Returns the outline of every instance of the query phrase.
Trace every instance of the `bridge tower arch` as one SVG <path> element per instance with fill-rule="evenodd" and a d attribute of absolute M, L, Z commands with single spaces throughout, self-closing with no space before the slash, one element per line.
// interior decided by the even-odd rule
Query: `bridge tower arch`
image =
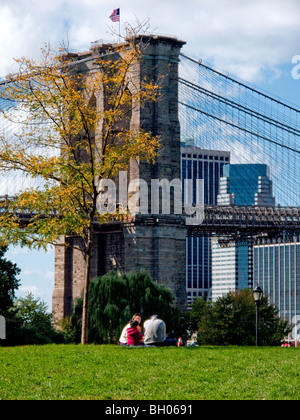
<path fill-rule="evenodd" d="M 155 281 L 168 287 L 173 291 L 178 304 L 182 305 L 186 302 L 185 279 L 185 240 L 187 232 L 184 219 L 181 215 L 172 214 L 168 215 L 150 213 L 146 215 L 139 214 L 126 223 L 116 222 L 100 225 L 95 235 L 91 273 L 92 277 L 102 275 L 111 270 L 127 271 L 145 269 Z M 143 179 L 150 187 L 152 179 L 166 179 L 170 181 L 181 178 L 180 171 L 180 128 L 178 116 L 178 74 L 179 54 L 184 42 L 172 37 L 151 35 L 136 37 L 145 44 L 141 61 L 134 71 L 134 77 L 137 84 L 145 78 L 161 81 L 161 98 L 156 102 L 152 102 L 143 107 L 137 106 L 132 107 L 130 123 L 131 128 L 140 128 L 160 137 L 162 148 L 154 165 L 133 159 L 127 172 L 127 182 L 136 179 Z M 80 237 L 61 237 L 55 251 L 55 283 L 52 302 L 54 320 L 62 319 L 71 312 L 72 302 L 81 295 L 84 280 L 83 270 L 85 262 L 82 253 L 72 246 L 80 246 Z M 72 54 L 79 71 L 93 71 L 93 59 L 106 55 L 110 46 L 106 44 L 95 45 L 85 54 Z M 100 91 L 95 100 L 100 104 L 103 98 Z M 68 248 L 58 245 L 69 244 Z"/>

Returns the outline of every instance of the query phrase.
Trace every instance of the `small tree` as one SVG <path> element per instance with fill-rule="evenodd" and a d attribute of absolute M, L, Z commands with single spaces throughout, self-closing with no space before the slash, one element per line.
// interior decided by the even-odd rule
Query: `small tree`
<path fill-rule="evenodd" d="M 206 316 L 206 312 L 208 309 L 208 302 L 205 298 L 200 298 L 193 301 L 193 304 L 189 311 L 187 312 L 187 316 L 189 325 L 189 329 L 192 333 L 198 330 L 198 326 L 199 322 L 202 318 Z"/>
<path fill-rule="evenodd" d="M 28 292 L 25 296 L 16 300 L 14 306 L 14 314 L 15 318 L 18 322 L 19 326 L 15 340 L 15 344 L 44 344 L 62 341 L 62 334 L 54 330 L 52 324 L 52 317 L 48 310 L 46 303 L 39 298 L 34 298 L 32 293 Z"/>
<path fill-rule="evenodd" d="M 12 139 L 0 135 L 0 170 L 13 171 L 18 170 L 31 177 L 43 179 L 43 185 L 37 188 L 28 188 L 5 205 L 8 212 L 2 212 L 0 218 L 1 243 L 18 243 L 32 247 L 46 247 L 49 243 L 56 244 L 60 235 L 75 235 L 81 237 L 83 245 L 79 250 L 84 253 L 86 264 L 83 300 L 82 331 L 82 344 L 88 341 L 88 292 L 90 279 L 91 253 L 93 242 L 95 221 L 101 223 L 117 216 L 99 211 L 98 200 L 102 193 L 99 184 L 100 180 L 113 178 L 122 169 L 126 169 L 133 158 L 153 162 L 158 152 L 159 142 L 157 138 L 137 127 L 130 126 L 129 121 L 132 109 L 158 99 L 159 86 L 150 79 L 136 83 L 133 70 L 140 64 L 146 43 L 131 30 L 127 34 L 126 42 L 115 46 L 110 54 L 95 60 L 93 70 L 83 74 L 74 63 L 72 54 L 61 55 L 47 47 L 42 49 L 42 55 L 39 61 L 22 58 L 15 60 L 19 66 L 19 74 L 8 75 L 6 84 L 0 95 L 14 105 L 4 111 L 5 117 L 22 126 L 23 130 Z M 17 213 L 28 212 L 33 216 L 27 225 L 21 225 Z"/>
<path fill-rule="evenodd" d="M 193 322 L 197 324 L 198 333 L 197 338 L 198 344 L 223 345 L 255 345 L 255 333 L 256 311 L 252 290 L 247 289 L 229 293 L 213 302 L 207 302 L 200 305 L 197 301 L 193 306 L 194 315 Z M 267 297 L 264 297 L 260 303 L 259 313 L 260 317 L 259 327 L 260 345 L 278 345 L 280 342 L 290 331 L 287 321 L 281 320 L 278 315 L 278 311 L 274 306 L 269 304 Z M 197 319 L 197 310 L 196 306 L 200 308 Z"/>

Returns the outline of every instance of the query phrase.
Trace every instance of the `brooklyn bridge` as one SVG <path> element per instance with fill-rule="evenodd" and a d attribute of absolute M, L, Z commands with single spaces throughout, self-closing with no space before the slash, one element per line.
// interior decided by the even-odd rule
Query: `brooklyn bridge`
<path fill-rule="evenodd" d="M 143 64 L 147 71 L 164 77 L 161 100 L 151 109 L 151 118 L 141 109 L 138 116 L 142 125 L 161 137 L 163 149 L 155 165 L 155 174 L 158 179 L 182 179 L 182 201 L 188 200 L 184 180 L 192 180 L 189 201 L 192 206 L 199 204 L 196 192 L 196 179 L 203 179 L 203 216 L 200 220 L 193 213 L 188 222 L 185 214 L 137 214 L 129 220 L 102 224 L 97 227 L 97 239 L 93 255 L 94 260 L 92 275 L 102 274 L 111 269 L 128 270 L 144 268 L 149 271 L 153 279 L 172 288 L 180 305 L 187 301 L 187 238 L 216 238 L 219 244 L 224 246 L 231 241 L 284 241 L 297 237 L 300 227 L 299 179 L 300 175 L 300 110 L 266 93 L 212 68 L 204 63 L 181 52 L 184 42 L 174 38 L 154 35 L 147 37 L 148 46 L 143 57 Z M 70 312 L 73 299 L 80 295 L 82 287 L 80 266 L 84 263 L 81 256 L 71 247 L 58 247 L 56 251 L 55 268 L 55 288 L 53 296 L 53 308 L 58 318 Z M 39 179 L 30 180 L 17 171 L 11 174 L 3 172 L 0 176 L 0 191 L 1 211 L 6 212 L 6 204 L 20 191 L 26 188 L 39 185 Z M 241 170 L 239 180 L 233 192 L 230 177 L 226 178 L 225 167 L 230 165 L 248 168 L 252 165 L 267 168 L 267 173 L 259 175 L 259 184 L 256 195 L 242 202 L 237 199 L 245 193 L 250 182 L 249 172 Z M 99 42 L 86 53 L 73 54 L 74 65 L 85 71 L 92 71 L 95 57 L 107 54 L 107 44 Z M 0 136 L 12 141 L 22 127 L 11 120 L 0 117 Z M 18 214 L 21 223 L 28 223 L 33 215 L 23 211 Z M 64 244 L 78 244 L 78 238 L 70 236 L 58 239 Z M 148 173 L 141 163 L 139 170 L 140 178 L 150 182 Z M 0 110 L 6 110 L 8 104 L 2 94 Z M 10 104 L 11 109 L 18 113 L 18 104 Z M 7 82 L 3 80 L 0 87 L 4 90 Z M 222 181 L 226 187 L 222 194 L 221 187 Z M 222 198 L 226 197 L 227 201 L 222 203 Z"/>

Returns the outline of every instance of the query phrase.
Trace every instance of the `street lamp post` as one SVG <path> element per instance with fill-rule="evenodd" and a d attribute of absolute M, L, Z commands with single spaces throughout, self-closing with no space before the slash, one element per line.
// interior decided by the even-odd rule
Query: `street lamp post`
<path fill-rule="evenodd" d="M 260 287 L 259 284 L 253 291 L 253 295 L 256 306 L 256 346 L 258 346 L 258 327 L 259 313 L 259 309 L 258 311 L 259 304 L 263 296 L 263 291 Z"/>

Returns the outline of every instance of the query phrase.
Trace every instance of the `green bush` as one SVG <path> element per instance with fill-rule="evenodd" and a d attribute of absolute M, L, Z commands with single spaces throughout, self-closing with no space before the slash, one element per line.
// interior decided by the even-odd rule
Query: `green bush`
<path fill-rule="evenodd" d="M 7 335 L 6 339 L 1 344 L 4 346 L 35 344 L 42 344 L 59 343 L 63 342 L 63 335 L 52 327 L 52 318 L 51 314 L 47 313 L 47 305 L 38 298 L 35 298 L 31 293 L 27 293 L 24 298 L 15 299 L 14 305 L 10 310 L 6 327 Z"/>
<path fill-rule="evenodd" d="M 229 293 L 213 302 L 207 302 L 200 300 L 195 302 L 190 313 L 190 326 L 197 330 L 197 340 L 198 344 L 218 345 L 254 345 L 256 332 L 256 309 L 252 290 L 246 289 Z M 263 297 L 260 303 L 259 310 L 259 344 L 269 346 L 279 345 L 282 339 L 291 331 L 287 321 L 283 321 L 278 315 L 278 311 L 274 306 L 269 304 L 267 297 Z"/>

